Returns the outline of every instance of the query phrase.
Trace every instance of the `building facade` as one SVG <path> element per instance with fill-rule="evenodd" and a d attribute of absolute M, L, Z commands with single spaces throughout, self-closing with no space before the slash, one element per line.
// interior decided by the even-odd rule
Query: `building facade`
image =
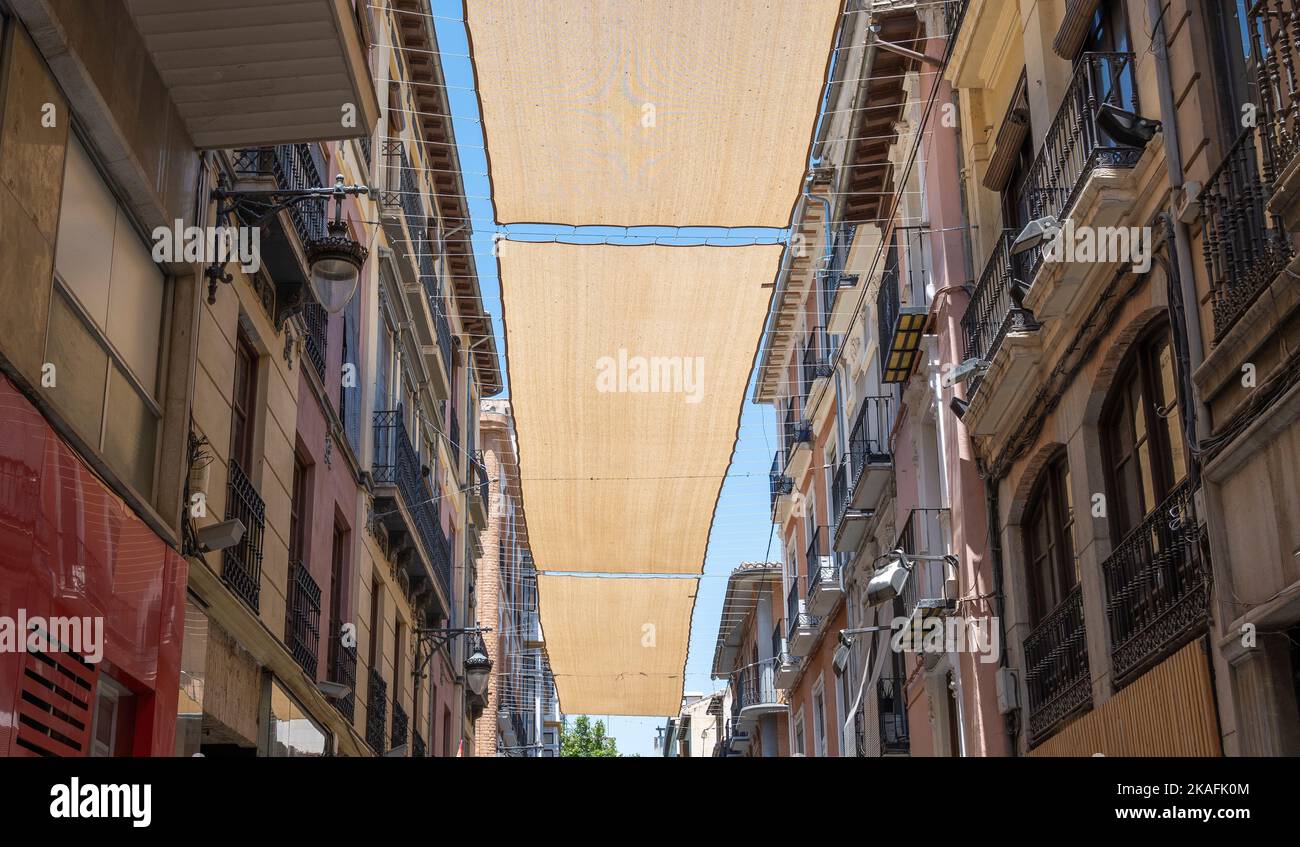
<path fill-rule="evenodd" d="M 31 245 L 6 257 L 24 263 L 3 279 L 46 279 L 22 332 L 3 351 L 13 413 L 30 424 L 4 454 L 15 485 L 28 492 L 53 483 L 47 472 L 64 465 L 85 491 L 51 488 L 50 517 L 32 502 L 14 502 L 10 524 L 31 523 L 56 542 L 86 550 L 60 567 L 78 587 L 52 606 L 30 587 L 44 555 L 13 548 L 5 563 L 20 606 L 103 615 L 109 636 L 105 664 L 78 671 L 116 717 L 114 728 L 86 722 L 90 741 L 53 752 L 206 755 L 455 755 L 473 741 L 459 630 L 473 625 L 475 559 L 486 518 L 485 474 L 476 458 L 478 401 L 501 390 L 501 377 L 470 248 L 467 209 L 431 18 L 418 2 L 317 4 L 303 24 L 334 34 L 306 60 L 313 68 L 276 89 L 259 89 L 266 62 L 294 59 L 292 44 L 251 62 L 248 49 L 276 33 L 272 10 L 248 10 L 213 43 L 207 23 L 176 8 L 137 9 L 118 2 L 72 5 L 37 1 L 2 5 L 7 90 L 28 90 L 34 124 L 19 122 L 0 163 L 27 174 L 17 206 L 7 202 L 5 242 Z M 307 252 L 336 208 L 350 238 L 366 250 L 356 291 L 338 314 L 328 314 L 309 292 Z M 160 232 L 227 225 L 258 233 L 257 259 L 208 270 L 210 256 L 160 254 Z M 368 190 L 339 200 L 278 203 L 270 196 L 330 187 L 336 175 Z M 239 539 L 208 549 L 203 539 L 224 522 L 239 521 Z M 186 46 L 209 49 L 213 61 L 194 71 L 175 60 Z M 25 676 L 6 659 L 4 693 Z M 122 66 L 134 67 L 140 86 L 120 86 Z M 152 633 L 123 656 L 123 635 Z M 96 48 L 105 32 L 115 33 L 113 54 Z M 27 731 L 6 726 L 6 747 Z"/>
<path fill-rule="evenodd" d="M 713 679 L 725 681 L 727 687 L 717 695 L 726 707 L 719 716 L 723 721 L 715 755 L 727 757 L 744 756 L 773 757 L 787 755 L 789 739 L 789 706 L 778 696 L 777 673 L 781 662 L 779 612 L 784 596 L 781 589 L 784 566 L 779 562 L 741 563 L 730 575 L 721 614 L 712 670 Z"/>
<path fill-rule="evenodd" d="M 475 755 L 524 757 L 557 756 L 562 719 L 547 657 L 538 608 L 537 575 L 528 544 L 527 525 L 522 507 L 517 461 L 509 400 L 483 400 L 480 413 L 481 459 L 488 482 L 488 518 L 477 563 L 476 616 L 480 624 L 491 629 L 482 636 L 495 673 L 481 713 L 475 720 Z"/>

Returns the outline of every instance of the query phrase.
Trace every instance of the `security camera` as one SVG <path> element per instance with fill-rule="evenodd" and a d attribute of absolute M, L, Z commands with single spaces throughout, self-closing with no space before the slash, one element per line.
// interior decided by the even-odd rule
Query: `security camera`
<path fill-rule="evenodd" d="M 238 545 L 245 532 L 245 526 L 239 519 L 231 519 L 200 528 L 197 532 L 198 547 L 201 552 L 210 552 L 224 549 Z"/>
<path fill-rule="evenodd" d="M 901 595 L 909 575 L 910 565 L 902 550 L 895 550 L 890 555 L 895 559 L 876 572 L 869 581 L 866 588 L 866 600 L 871 605 L 879 605 L 891 601 Z"/>
<path fill-rule="evenodd" d="M 949 369 L 941 378 L 941 383 L 944 388 L 951 388 L 961 382 L 965 381 L 982 372 L 988 368 L 988 362 L 979 358 L 971 357 Z"/>

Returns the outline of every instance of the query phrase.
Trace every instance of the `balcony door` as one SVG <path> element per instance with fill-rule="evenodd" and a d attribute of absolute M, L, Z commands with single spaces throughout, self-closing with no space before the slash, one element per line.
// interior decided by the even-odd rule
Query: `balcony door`
<path fill-rule="evenodd" d="M 1085 61 L 1088 54 L 1127 54 L 1133 51 L 1127 17 L 1122 0 L 1103 0 L 1095 11 L 1087 33 L 1074 60 L 1075 67 Z M 1093 88 L 1098 103 L 1108 102 L 1126 109 L 1133 109 L 1135 103 L 1134 74 L 1126 68 L 1128 60 L 1105 57 L 1095 62 L 1091 69 Z"/>
<path fill-rule="evenodd" d="M 1024 525 L 1024 538 L 1031 625 L 1037 625 L 1064 600 L 1079 582 L 1078 566 L 1074 554 L 1074 515 L 1071 491 L 1071 478 L 1065 451 L 1061 450 L 1047 465 L 1036 484 Z"/>

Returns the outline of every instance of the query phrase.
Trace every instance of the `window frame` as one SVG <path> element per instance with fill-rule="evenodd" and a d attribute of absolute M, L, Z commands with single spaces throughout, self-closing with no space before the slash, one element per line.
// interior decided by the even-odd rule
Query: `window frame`
<path fill-rule="evenodd" d="M 1039 472 L 1021 525 L 1024 550 L 1024 567 L 1031 625 L 1037 626 L 1063 601 L 1079 582 L 1074 533 L 1075 517 L 1069 489 L 1071 476 L 1066 450 L 1062 448 L 1055 452 Z M 1052 579 L 1051 593 L 1060 595 L 1049 597 L 1042 580 L 1044 565 L 1049 566 Z M 1039 550 L 1039 525 L 1046 523 L 1048 549 Z"/>

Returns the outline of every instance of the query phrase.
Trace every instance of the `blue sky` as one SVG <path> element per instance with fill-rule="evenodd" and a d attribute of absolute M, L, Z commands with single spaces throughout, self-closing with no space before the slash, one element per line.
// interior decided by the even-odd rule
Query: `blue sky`
<path fill-rule="evenodd" d="M 768 559 L 772 534 L 769 513 L 768 472 L 776 443 L 774 417 L 770 407 L 750 403 L 747 389 L 741 423 L 741 436 L 717 508 L 693 621 L 685 691 L 711 692 L 717 685 L 709 676 L 727 574 L 740 562 Z M 499 351 L 505 351 L 501 322 L 501 303 L 495 263 L 491 253 L 493 237 L 498 231 L 489 199 L 490 191 L 471 66 L 465 56 L 468 52 L 460 0 L 431 0 L 458 144 L 465 191 L 468 197 L 474 226 L 473 241 L 485 308 L 491 316 Z M 664 724 L 664 716 L 606 718 L 610 734 L 617 739 L 620 752 L 651 755 L 656 729 Z M 730 234 L 763 236 L 770 242 L 782 239 L 771 230 L 732 230 Z M 584 229 L 599 241 L 622 230 Z M 639 227 L 639 234 L 653 236 L 665 231 Z M 540 232 L 539 226 L 529 225 L 529 233 Z"/>

